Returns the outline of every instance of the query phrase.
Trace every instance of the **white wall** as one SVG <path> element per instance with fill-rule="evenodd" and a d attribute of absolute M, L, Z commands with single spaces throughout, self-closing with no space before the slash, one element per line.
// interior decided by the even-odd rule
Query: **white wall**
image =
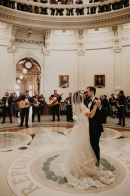
<path fill-rule="evenodd" d="M 16 34 L 19 40 L 14 43 L 16 50 L 12 53 L 7 53 L 7 48 L 9 44 L 9 40 L 8 37 L 9 33 L 5 33 L 5 31 L 9 31 L 8 28 L 6 30 L 1 29 L 0 31 L 0 35 L 2 35 L 2 30 L 3 30 L 4 35 L 0 37 L 0 57 L 1 61 L 0 66 L 1 81 L 0 90 L 0 99 L 6 91 L 10 92 L 15 90 L 15 83 L 16 65 L 19 60 L 25 57 L 29 56 L 37 60 L 41 67 L 41 93 L 43 93 L 46 99 L 46 101 L 56 88 L 59 93 L 63 93 L 63 100 L 65 99 L 69 92 L 74 92 L 84 86 L 84 91 L 88 85 L 94 85 L 94 75 L 105 75 L 105 88 L 97 88 L 97 94 L 98 98 L 101 94 L 105 94 L 109 97 L 111 93 L 115 92 L 115 76 L 117 76 L 119 71 L 121 76 L 120 81 L 120 90 L 124 90 L 126 95 L 130 95 L 130 82 L 129 78 L 130 68 L 129 61 L 130 63 L 130 28 L 127 29 L 123 30 L 122 27 L 119 37 L 114 37 L 113 33 L 107 29 L 104 33 L 99 31 L 85 35 L 83 43 L 84 43 L 84 47 L 85 55 L 79 57 L 77 51 L 79 42 L 78 33 L 65 33 L 56 34 L 53 31 L 52 37 L 47 39 L 48 45 L 48 49 L 50 52 L 50 54 L 44 54 L 42 50 L 43 47 L 42 42 L 40 44 L 32 43 L 31 39 L 36 39 L 42 40 L 42 34 L 38 35 L 34 35 L 28 39 L 26 33 L 24 37 L 24 31 L 20 34 Z M 121 65 L 118 71 L 118 65 L 115 66 L 115 53 L 114 49 L 115 39 L 119 39 L 120 43 L 121 52 L 119 54 L 121 61 Z M 59 88 L 59 75 L 69 75 L 69 88 Z"/>
<path fill-rule="evenodd" d="M 90 85 L 90 86 L 94 86 L 94 75 L 105 75 L 105 87 L 101 88 L 97 88 L 97 97 L 98 97 L 103 94 L 107 94 L 109 97 L 112 92 L 113 94 L 114 88 L 114 54 L 113 49 L 109 48 L 111 49 L 89 50 L 88 52 L 88 50 L 86 51 L 85 62 L 85 72 L 86 76 L 85 79 L 86 87 Z"/>
<path fill-rule="evenodd" d="M 127 47 L 123 47 L 122 50 L 122 88 L 124 91 L 126 95 L 130 95 L 130 46 L 125 46 Z"/>
<path fill-rule="evenodd" d="M 5 92 L 10 90 L 11 83 L 10 85 L 9 81 L 12 74 L 13 66 L 13 64 L 8 61 L 9 55 L 7 52 L 7 48 L 4 46 L 0 46 L 0 60 L 1 58 L 0 63 L 0 94 L 2 97 L 5 93 Z M 13 90 L 12 88 L 11 91 Z"/>
<path fill-rule="evenodd" d="M 78 87 L 78 79 L 77 81 L 78 72 L 77 53 L 78 52 L 70 51 L 51 51 L 50 56 L 46 56 L 45 58 L 44 71 L 44 93 L 46 98 L 49 98 L 50 95 L 54 93 L 52 92 L 56 89 L 58 92 L 59 93 L 63 93 L 63 100 L 65 99 L 69 92 L 74 92 Z M 69 87 L 65 88 L 63 88 L 59 87 L 59 75 L 69 75 Z"/>

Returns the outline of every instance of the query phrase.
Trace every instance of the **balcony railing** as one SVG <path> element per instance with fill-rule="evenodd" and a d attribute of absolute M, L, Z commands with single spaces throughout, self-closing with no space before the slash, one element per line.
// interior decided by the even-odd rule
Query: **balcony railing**
<path fill-rule="evenodd" d="M 78 16 L 83 15 L 98 14 L 106 12 L 112 12 L 115 10 L 123 9 L 130 6 L 129 2 L 130 0 L 109 0 L 101 2 L 92 3 L 84 4 L 71 4 L 67 5 L 61 4 L 55 4 L 36 2 L 24 0 L 20 1 L 22 0 L 0 0 L 0 5 L 3 6 L 21 11 L 27 12 L 30 13 L 41 14 L 51 16 Z"/>
<path fill-rule="evenodd" d="M 54 4 L 37 2 L 24 0 L 0 0 L 0 22 L 7 22 L 16 25 L 21 25 L 31 27 L 41 28 L 48 29 L 78 29 L 95 28 L 116 25 L 130 22 L 130 0 L 109 0 L 101 2 L 82 4 Z"/>

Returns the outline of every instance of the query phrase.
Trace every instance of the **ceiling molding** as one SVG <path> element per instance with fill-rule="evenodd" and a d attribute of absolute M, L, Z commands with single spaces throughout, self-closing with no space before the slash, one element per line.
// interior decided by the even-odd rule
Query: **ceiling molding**
<path fill-rule="evenodd" d="M 12 9 L 2 6 L 0 6 L 0 18 L 1 22 L 5 22 L 17 26 L 22 26 L 30 28 L 47 29 L 60 29 L 71 30 L 86 29 L 90 29 L 110 26 L 123 24 L 128 23 L 130 22 L 130 7 L 124 8 L 117 10 L 109 12 L 102 13 L 90 15 L 76 16 L 49 16 L 38 14 L 24 12 Z"/>

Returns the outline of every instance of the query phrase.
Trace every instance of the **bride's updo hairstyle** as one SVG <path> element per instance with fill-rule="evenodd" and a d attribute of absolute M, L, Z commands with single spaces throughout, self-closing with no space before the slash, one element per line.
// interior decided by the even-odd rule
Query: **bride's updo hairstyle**
<path fill-rule="evenodd" d="M 83 99 L 83 96 L 81 92 L 80 91 L 76 91 L 73 95 L 73 102 L 74 104 L 78 103 L 82 103 Z"/>

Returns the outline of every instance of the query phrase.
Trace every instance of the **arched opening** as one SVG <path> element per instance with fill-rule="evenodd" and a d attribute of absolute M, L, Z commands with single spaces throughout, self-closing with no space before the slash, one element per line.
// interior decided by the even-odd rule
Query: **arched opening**
<path fill-rule="evenodd" d="M 25 57 L 18 62 L 16 66 L 16 93 L 18 94 L 23 93 L 27 90 L 29 90 L 29 94 L 32 96 L 34 92 L 36 92 L 40 93 L 40 88 L 41 72 L 41 68 L 38 62 L 34 59 L 29 57 Z"/>

